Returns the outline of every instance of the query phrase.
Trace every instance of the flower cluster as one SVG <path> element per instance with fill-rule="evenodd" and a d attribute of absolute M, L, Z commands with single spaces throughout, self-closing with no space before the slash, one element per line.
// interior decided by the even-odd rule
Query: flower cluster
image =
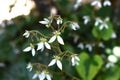
<path fill-rule="evenodd" d="M 81 0 L 76 0 L 76 1 L 73 7 L 76 9 L 80 6 L 83 4 L 81 3 L 85 4 L 83 3 L 88 3 L 88 1 L 91 5 L 92 6 L 99 7 L 97 8 L 102 8 L 102 1 L 100 0 L 93 0 L 89 1 Z M 111 4 L 110 0 L 104 0 L 103 2 L 103 6 L 106 7 L 107 6 L 111 6 Z"/>
<path fill-rule="evenodd" d="M 35 57 L 36 52 L 40 50 L 40 52 L 46 51 L 44 50 L 47 49 L 50 51 L 52 51 L 52 50 L 56 52 L 58 49 L 58 55 L 55 55 L 48 65 L 43 64 L 42 65 L 41 67 L 41 63 L 29 63 L 27 67 L 27 69 L 31 72 L 34 67 L 35 66 L 39 66 L 40 70 L 39 68 L 33 76 L 32 79 L 40 78 L 38 79 L 41 80 L 45 80 L 43 79 L 51 80 L 52 77 L 49 71 L 50 66 L 52 66 L 56 64 L 59 69 L 61 70 L 63 69 L 62 66 L 62 60 L 65 56 L 70 58 L 71 60 L 70 59 L 72 66 L 79 65 L 79 60 L 80 62 L 79 56 L 78 58 L 77 54 L 74 54 L 71 52 L 62 51 L 59 46 L 59 44 L 61 45 L 65 45 L 64 41 L 62 37 L 62 34 L 64 30 L 66 27 L 65 25 L 69 24 L 69 26 L 72 30 L 76 30 L 80 28 L 77 22 L 75 22 L 69 21 L 63 24 L 63 21 L 61 17 L 59 16 L 51 16 L 47 18 L 45 18 L 43 19 L 45 20 L 41 21 L 38 22 L 44 25 L 49 29 L 52 29 L 53 32 L 50 33 L 50 35 L 45 35 L 40 32 L 36 30 L 34 30 L 28 31 L 27 29 L 23 35 L 24 36 L 27 38 L 31 38 L 29 39 L 35 38 L 37 41 L 38 42 L 31 40 L 32 41 L 29 45 L 29 46 L 24 49 L 23 52 L 27 52 L 31 51 L 33 57 L 34 55 Z M 56 21 L 57 26 L 58 24 L 57 29 L 52 26 L 53 19 L 54 20 L 56 20 Z M 66 54 L 69 53 L 71 54 Z M 44 67 L 42 66 L 44 65 Z M 57 45 L 54 45 L 55 44 Z"/>
<path fill-rule="evenodd" d="M 101 30 L 105 28 L 106 29 L 108 29 L 109 25 L 108 27 L 109 17 L 106 17 L 103 21 L 101 18 L 97 17 L 96 16 L 94 26 L 99 26 L 100 31 Z M 90 17 L 88 16 L 84 16 L 83 18 L 84 20 L 84 24 L 86 25 L 89 21 L 90 23 Z"/>

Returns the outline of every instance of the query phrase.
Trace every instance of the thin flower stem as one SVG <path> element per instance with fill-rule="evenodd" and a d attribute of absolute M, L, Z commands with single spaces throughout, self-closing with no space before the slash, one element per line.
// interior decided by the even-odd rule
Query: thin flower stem
<path fill-rule="evenodd" d="M 66 27 L 68 23 L 72 23 L 72 21 L 68 21 L 64 23 L 59 30 L 60 32 L 64 32 L 64 30 Z"/>
<path fill-rule="evenodd" d="M 40 32 L 36 30 L 31 30 L 30 32 L 32 33 L 33 32 L 37 33 L 43 37 L 45 38 L 49 38 Z"/>
<path fill-rule="evenodd" d="M 60 48 L 59 45 L 59 44 L 55 46 L 54 45 L 50 45 L 53 47 L 54 52 L 59 54 L 59 55 L 63 54 L 63 53 Z"/>
<path fill-rule="evenodd" d="M 65 74 L 70 77 L 71 77 L 72 80 L 80 80 L 80 79 L 72 75 L 71 74 L 64 71 L 63 72 L 62 70 L 63 74 Z"/>
<path fill-rule="evenodd" d="M 38 68 L 39 70 L 44 69 L 48 69 L 48 66 L 40 63 L 33 63 L 32 66 L 34 66 Z"/>
<path fill-rule="evenodd" d="M 52 26 L 49 27 L 54 31 L 55 31 L 54 27 Z"/>

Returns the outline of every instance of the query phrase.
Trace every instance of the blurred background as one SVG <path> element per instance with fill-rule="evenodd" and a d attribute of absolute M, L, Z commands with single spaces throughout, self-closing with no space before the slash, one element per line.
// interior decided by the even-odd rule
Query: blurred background
<path fill-rule="evenodd" d="M 52 55 L 45 52 L 43 53 L 45 54 L 38 54 L 34 57 L 32 57 L 31 53 L 24 53 L 23 50 L 29 43 L 29 40 L 28 40 L 23 37 L 23 33 L 27 30 L 36 30 L 40 31 L 44 33 L 48 33 L 46 32 L 49 31 L 38 22 L 44 19 L 42 18 L 48 17 L 51 15 L 60 15 L 65 23 L 65 21 L 76 21 L 80 25 L 80 29 L 76 31 L 74 31 L 68 28 L 66 30 L 62 36 L 65 42 L 65 46 L 61 46 L 62 50 L 69 50 L 78 54 L 79 54 L 80 60 L 80 65 L 76 67 L 71 67 L 68 62 L 64 60 L 63 65 L 64 63 L 64 72 L 61 72 L 55 69 L 56 73 L 53 73 L 53 80 L 120 80 L 120 33 L 119 35 L 120 27 L 120 0 L 110 0 L 112 5 L 110 6 L 99 8 L 96 6 L 94 7 L 89 4 L 94 0 L 0 0 L 0 6 L 1 4 L 0 11 L 0 80 L 32 80 L 32 75 L 33 77 L 34 72 L 29 72 L 26 68 L 27 64 L 30 62 L 41 62 L 45 64 L 49 63 L 45 61 L 50 61 L 52 57 L 48 57 Z M 111 18 L 110 19 L 110 27 L 112 27 L 108 30 L 98 31 L 94 28 L 95 17 L 100 17 L 103 19 L 107 17 Z M 90 22 L 86 25 L 85 26 L 84 21 L 83 16 L 87 16 L 85 15 L 90 16 Z M 102 4 L 105 0 L 100 0 Z M 75 77 L 71 76 L 74 75 Z"/>

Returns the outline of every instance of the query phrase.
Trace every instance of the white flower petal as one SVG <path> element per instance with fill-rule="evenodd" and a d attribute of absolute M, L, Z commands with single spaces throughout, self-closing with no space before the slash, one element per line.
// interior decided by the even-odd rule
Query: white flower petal
<path fill-rule="evenodd" d="M 36 49 L 32 48 L 32 56 L 36 55 L 35 54 L 35 50 Z"/>
<path fill-rule="evenodd" d="M 39 50 L 43 48 L 44 46 L 43 42 L 42 42 L 38 43 L 37 51 L 38 50 Z"/>
<path fill-rule="evenodd" d="M 39 78 L 39 80 L 44 80 L 45 78 L 45 73 L 43 72 L 38 76 Z"/>
<path fill-rule="evenodd" d="M 104 25 L 102 23 L 99 28 L 101 31 L 104 27 Z"/>
<path fill-rule="evenodd" d="M 31 47 L 28 47 L 26 48 L 22 51 L 27 52 L 31 50 Z"/>
<path fill-rule="evenodd" d="M 22 35 L 24 36 L 28 34 L 28 31 L 27 31 Z"/>
<path fill-rule="evenodd" d="M 54 58 L 49 64 L 48 66 L 51 66 L 55 64 L 56 62 L 56 60 Z"/>
<path fill-rule="evenodd" d="M 93 6 L 95 6 L 97 3 L 97 1 L 94 1 L 90 4 Z"/>
<path fill-rule="evenodd" d="M 54 34 L 53 38 L 52 36 L 48 42 L 51 43 L 55 41 L 56 37 Z"/>
<path fill-rule="evenodd" d="M 85 19 L 84 22 L 84 24 L 86 24 L 90 21 L 86 19 Z"/>
<path fill-rule="evenodd" d="M 30 70 L 28 71 L 32 71 L 32 66 L 30 62 L 26 68 Z"/>
<path fill-rule="evenodd" d="M 42 53 L 44 49 L 44 45 L 41 49 L 41 51 Z"/>
<path fill-rule="evenodd" d="M 57 36 L 57 40 L 60 44 L 64 45 L 64 43 L 63 39 L 59 36 Z"/>
<path fill-rule="evenodd" d="M 62 64 L 60 60 L 57 60 L 57 65 L 60 70 L 62 70 Z"/>
<path fill-rule="evenodd" d="M 105 0 L 103 4 L 103 6 L 111 6 L 111 2 L 109 0 Z"/>
<path fill-rule="evenodd" d="M 44 24 L 48 24 L 48 22 L 46 21 L 39 21 L 39 23 Z"/>
<path fill-rule="evenodd" d="M 113 54 L 118 57 L 120 57 L 120 47 L 119 46 L 115 46 L 113 49 Z"/>
<path fill-rule="evenodd" d="M 73 64 L 72 62 L 72 66 L 75 66 L 76 65 L 75 61 Z"/>
<path fill-rule="evenodd" d="M 77 62 L 74 64 L 79 65 L 79 63 Z"/>
<path fill-rule="evenodd" d="M 25 30 L 27 31 L 22 35 L 25 36 L 27 38 L 28 38 L 30 34 L 29 31 Z"/>
<path fill-rule="evenodd" d="M 108 59 L 111 63 L 115 63 L 119 60 L 118 59 L 117 57 L 113 55 L 109 55 L 108 58 Z"/>
<path fill-rule="evenodd" d="M 47 74 L 46 76 L 47 80 L 51 80 L 51 76 Z"/>
<path fill-rule="evenodd" d="M 36 79 L 38 75 L 39 74 L 34 74 L 32 78 L 32 79 Z"/>
<path fill-rule="evenodd" d="M 78 56 L 75 56 L 75 58 L 77 61 L 81 61 L 80 60 Z"/>
<path fill-rule="evenodd" d="M 100 9 L 102 7 L 101 2 L 98 2 L 97 4 Z"/>
<path fill-rule="evenodd" d="M 51 49 L 50 45 L 46 42 L 45 41 L 45 46 L 47 49 Z"/>
<path fill-rule="evenodd" d="M 71 62 L 74 63 L 75 63 L 75 59 L 76 58 L 72 57 Z"/>
<path fill-rule="evenodd" d="M 44 18 L 44 21 L 49 22 L 50 20 L 46 18 Z"/>
<path fill-rule="evenodd" d="M 108 25 L 106 24 L 104 25 L 106 29 L 108 29 Z"/>

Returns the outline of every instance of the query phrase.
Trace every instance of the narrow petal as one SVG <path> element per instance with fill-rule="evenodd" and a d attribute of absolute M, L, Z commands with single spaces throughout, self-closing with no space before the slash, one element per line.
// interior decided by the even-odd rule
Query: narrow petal
<path fill-rule="evenodd" d="M 48 42 L 51 43 L 55 41 L 56 37 L 55 35 L 52 37 L 51 38 Z"/>
<path fill-rule="evenodd" d="M 86 24 L 90 21 L 87 19 L 86 19 L 84 20 L 84 24 Z"/>
<path fill-rule="evenodd" d="M 57 65 L 60 70 L 62 70 L 62 64 L 60 60 L 57 60 Z"/>
<path fill-rule="evenodd" d="M 99 8 L 101 8 L 102 7 L 101 2 L 96 3 L 98 4 Z"/>
<path fill-rule="evenodd" d="M 99 29 L 102 30 L 104 27 L 103 23 L 102 26 L 101 24 Z"/>
<path fill-rule="evenodd" d="M 39 77 L 39 80 L 44 80 L 45 79 L 45 75 L 43 71 L 38 77 Z"/>
<path fill-rule="evenodd" d="M 46 76 L 47 80 L 51 80 L 51 76 L 47 74 Z"/>
<path fill-rule="evenodd" d="M 35 50 L 36 49 L 32 48 L 32 56 L 36 55 L 35 54 Z"/>
<path fill-rule="evenodd" d="M 90 4 L 93 6 L 97 4 L 97 1 L 94 1 Z"/>
<path fill-rule="evenodd" d="M 51 66 L 55 64 L 56 62 L 56 60 L 54 58 L 49 64 L 48 66 Z"/>
<path fill-rule="evenodd" d="M 36 74 L 34 74 L 32 78 L 32 79 L 36 79 L 38 75 Z"/>
<path fill-rule="evenodd" d="M 31 50 L 31 47 L 28 47 L 26 48 L 22 51 L 27 52 Z"/>
<path fill-rule="evenodd" d="M 64 45 L 63 39 L 59 36 L 57 36 L 57 39 L 60 44 Z"/>
<path fill-rule="evenodd" d="M 46 21 L 39 21 L 39 23 L 44 24 L 48 24 L 48 22 Z"/>
<path fill-rule="evenodd" d="M 109 0 L 105 0 L 107 1 L 104 1 L 103 5 L 106 6 L 111 6 L 111 2 Z"/>
<path fill-rule="evenodd" d="M 57 20 L 57 24 L 60 24 L 60 20 Z"/>
<path fill-rule="evenodd" d="M 75 56 L 75 59 L 78 61 L 80 61 L 79 57 Z"/>
<path fill-rule="evenodd" d="M 108 25 L 106 24 L 104 25 L 106 29 L 108 29 Z"/>
<path fill-rule="evenodd" d="M 76 58 L 72 57 L 71 62 L 74 63 L 75 63 L 75 59 Z"/>
<path fill-rule="evenodd" d="M 98 26 L 99 22 L 97 20 L 95 23 L 95 26 Z"/>
<path fill-rule="evenodd" d="M 28 34 L 24 37 L 28 38 L 30 35 L 31 34 Z"/>
<path fill-rule="evenodd" d="M 27 30 L 23 35 L 24 36 L 26 36 L 28 34 Z"/>
<path fill-rule="evenodd" d="M 72 63 L 72 66 L 75 66 L 76 63 L 74 63 L 76 62 Z"/>
<path fill-rule="evenodd" d="M 76 61 L 76 65 L 79 65 L 78 61 L 77 63 Z"/>
<path fill-rule="evenodd" d="M 43 48 L 44 46 L 45 45 L 41 42 L 39 43 L 38 44 L 37 50 L 39 50 Z"/>
<path fill-rule="evenodd" d="M 50 45 L 46 42 L 45 41 L 45 46 L 47 49 L 51 49 Z"/>
<path fill-rule="evenodd" d="M 49 19 L 45 18 L 43 19 L 47 22 L 49 22 Z"/>

